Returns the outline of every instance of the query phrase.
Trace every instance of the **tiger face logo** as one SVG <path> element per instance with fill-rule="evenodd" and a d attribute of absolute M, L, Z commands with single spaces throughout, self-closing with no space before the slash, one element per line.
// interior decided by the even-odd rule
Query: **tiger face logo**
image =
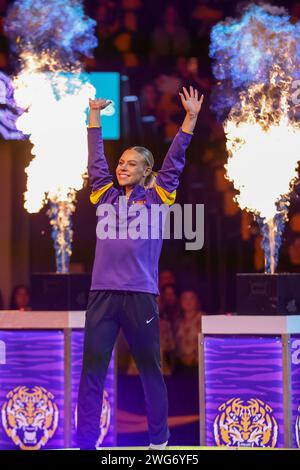
<path fill-rule="evenodd" d="M 99 447 L 102 443 L 109 430 L 111 419 L 111 409 L 108 396 L 108 392 L 104 389 L 102 407 L 102 411 L 100 421 L 100 433 L 95 447 Z"/>
<path fill-rule="evenodd" d="M 296 418 L 295 432 L 296 434 L 296 440 L 298 448 L 300 448 L 300 405 L 298 408 L 298 414 Z"/>
<path fill-rule="evenodd" d="M 221 405 L 218 409 L 219 413 L 215 419 L 214 424 L 214 436 L 217 446 L 255 447 L 275 447 L 277 442 L 278 434 L 278 425 L 272 413 L 273 411 L 269 405 L 258 399 L 251 398 L 246 403 L 239 398 L 232 398 Z"/>
<path fill-rule="evenodd" d="M 4 402 L 1 412 L 3 426 L 6 433 L 21 450 L 39 450 L 51 439 L 57 429 L 59 416 L 58 408 L 53 400 L 54 396 L 43 387 L 36 386 L 29 390 L 26 386 L 18 386 L 6 395 L 7 401 Z"/>

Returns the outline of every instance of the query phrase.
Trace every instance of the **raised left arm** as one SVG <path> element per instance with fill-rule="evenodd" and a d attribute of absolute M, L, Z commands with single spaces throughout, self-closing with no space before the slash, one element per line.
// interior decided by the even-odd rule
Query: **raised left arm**
<path fill-rule="evenodd" d="M 90 108 L 89 113 L 87 134 L 88 142 L 88 172 L 90 184 L 92 191 L 90 199 L 93 204 L 97 204 L 101 201 L 106 200 L 109 195 L 116 188 L 112 188 L 113 184 L 113 179 L 108 166 L 104 151 L 104 144 L 102 135 L 101 118 L 101 110 L 105 109 L 110 104 L 110 100 L 100 99 L 91 100 L 90 98 L 89 103 Z"/>
<path fill-rule="evenodd" d="M 176 194 L 176 190 L 179 184 L 179 178 L 185 166 L 185 152 L 192 138 L 193 133 L 202 104 L 203 100 L 203 94 L 198 100 L 198 92 L 191 87 L 190 88 L 190 96 L 185 88 L 183 88 L 184 94 L 179 93 L 183 106 L 186 111 L 186 115 L 182 125 L 178 131 L 164 159 L 162 167 L 159 171 L 156 178 L 155 189 L 163 203 L 170 205 L 175 202 Z"/>
<path fill-rule="evenodd" d="M 195 127 L 197 121 L 198 115 L 201 109 L 204 97 L 204 94 L 201 95 L 200 99 L 198 99 L 198 90 L 194 90 L 192 86 L 190 86 L 190 95 L 184 86 L 183 89 L 184 94 L 179 93 L 183 106 L 186 112 L 186 116 L 184 120 L 182 125 L 182 129 L 187 132 L 192 134 Z"/>

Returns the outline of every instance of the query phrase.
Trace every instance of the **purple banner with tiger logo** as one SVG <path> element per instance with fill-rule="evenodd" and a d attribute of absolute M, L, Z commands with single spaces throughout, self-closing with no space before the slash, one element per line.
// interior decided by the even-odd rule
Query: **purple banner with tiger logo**
<path fill-rule="evenodd" d="M 206 433 L 206 445 L 213 446 L 246 447 L 283 447 L 284 437 L 283 421 L 282 372 L 282 350 L 280 337 L 214 337 L 206 336 L 204 342 L 205 364 Z"/>
<path fill-rule="evenodd" d="M 64 393 L 64 337 L 62 331 L 17 331 L 0 331 L 0 407 L 1 411 L 0 428 L 0 450 L 39 450 L 63 447 Z"/>
<path fill-rule="evenodd" d="M 64 448 L 64 408 L 66 404 L 64 398 L 64 330 L 52 331 L 28 331 L 0 331 L 0 407 L 1 411 L 0 428 L 0 450 L 36 450 Z M 113 354 L 106 377 L 101 419 L 99 423 L 99 431 L 98 446 L 116 446 L 116 430 L 114 358 Z M 84 334 L 82 330 L 72 331 L 71 359 L 72 411 L 72 446 L 76 447 L 77 397 L 82 363 L 83 341 Z"/>
<path fill-rule="evenodd" d="M 292 427 L 293 443 L 293 447 L 300 448 L 300 338 L 299 334 L 291 337 L 291 343 L 290 341 L 291 351 L 291 394 L 292 416 Z"/>

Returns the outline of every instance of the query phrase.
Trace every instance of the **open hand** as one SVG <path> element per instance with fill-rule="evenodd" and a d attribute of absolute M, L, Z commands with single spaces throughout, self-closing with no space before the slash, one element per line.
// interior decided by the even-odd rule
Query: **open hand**
<path fill-rule="evenodd" d="M 198 90 L 192 88 L 194 87 L 190 86 L 190 92 L 189 94 L 185 87 L 183 87 L 183 89 L 184 95 L 183 93 L 179 93 L 181 100 L 183 106 L 186 112 L 190 115 L 197 116 L 200 111 L 204 97 L 203 93 L 200 98 L 199 100 L 198 97 Z"/>
<path fill-rule="evenodd" d="M 93 99 L 95 100 L 89 99 L 89 102 L 90 110 L 100 111 L 104 109 L 110 104 L 113 102 L 110 100 L 103 99 L 99 98 L 100 99 Z"/>

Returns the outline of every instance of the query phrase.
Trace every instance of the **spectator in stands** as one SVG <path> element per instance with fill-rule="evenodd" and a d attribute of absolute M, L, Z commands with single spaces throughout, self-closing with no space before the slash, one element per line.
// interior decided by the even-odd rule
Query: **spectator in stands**
<path fill-rule="evenodd" d="M 4 30 L 4 17 L 0 17 L 0 70 L 4 71 L 8 71 L 10 65 L 8 60 L 9 50 L 9 42 Z M 1 8 L 1 3 L 0 6 Z"/>
<path fill-rule="evenodd" d="M 166 142 L 172 141 L 177 132 L 179 121 L 179 117 L 182 118 L 182 110 L 178 103 L 179 79 L 169 74 L 161 73 L 155 80 L 155 86 L 159 94 L 159 100 L 156 112 L 158 122 L 163 137 Z"/>
<path fill-rule="evenodd" d="M 294 2 L 291 8 L 291 16 L 296 19 L 300 19 L 300 3 L 299 1 L 295 1 L 297 2 Z"/>
<path fill-rule="evenodd" d="M 133 67 L 137 67 L 140 63 L 140 57 L 143 53 L 143 51 L 140 47 L 142 42 L 141 37 L 138 26 L 138 19 L 136 13 L 131 11 L 123 11 L 121 17 L 121 26 L 119 31 L 116 35 L 114 40 L 114 44 L 117 50 L 119 51 L 122 58 L 123 64 L 126 68 Z"/>
<path fill-rule="evenodd" d="M 115 0 L 108 0 L 104 2 L 100 2 L 98 7 L 96 11 L 95 18 L 97 22 L 98 32 L 103 38 L 107 38 L 109 39 L 119 31 L 121 19 L 120 18 L 120 11 Z"/>
<path fill-rule="evenodd" d="M 199 42 L 203 36 L 208 36 L 213 25 L 222 19 L 223 15 L 222 9 L 219 7 L 214 7 L 210 5 L 211 0 L 196 0 L 194 8 L 191 14 L 192 26 L 196 31 Z"/>
<path fill-rule="evenodd" d="M 194 371 L 197 369 L 198 361 L 198 333 L 201 332 L 201 319 L 202 313 L 199 298 L 196 292 L 192 290 L 184 290 L 180 296 L 180 305 L 181 313 L 179 318 L 175 321 L 174 325 L 176 346 L 177 370 L 185 370 Z"/>
<path fill-rule="evenodd" d="M 152 44 L 150 58 L 152 62 L 157 62 L 162 65 L 166 65 L 167 61 L 173 64 L 175 58 L 179 55 L 189 53 L 191 45 L 189 35 L 186 29 L 181 23 L 179 16 L 175 7 L 171 4 L 169 4 L 164 11 L 161 24 L 154 29 L 151 36 Z"/>
<path fill-rule="evenodd" d="M 187 83 L 193 83 L 193 86 L 199 89 L 207 92 L 211 87 L 211 83 L 209 79 L 201 68 L 197 57 L 192 57 L 180 56 L 176 59 L 175 70 L 172 76 L 177 76 L 180 80 L 179 86 L 178 90 L 182 88 Z"/>
<path fill-rule="evenodd" d="M 160 317 L 167 320 L 173 324 L 180 315 L 179 302 L 177 294 L 175 284 L 166 284 L 160 291 L 159 301 Z"/>
<path fill-rule="evenodd" d="M 142 7 L 142 0 L 121 0 L 121 5 L 124 10 L 136 11 L 141 9 Z"/>
<path fill-rule="evenodd" d="M 189 21 L 189 27 L 192 43 L 192 48 L 191 52 L 193 56 L 199 57 L 200 59 L 208 62 L 210 38 L 210 34 L 212 26 L 222 19 L 223 15 L 223 5 L 213 4 L 212 0 L 192 0 L 190 7 L 191 7 Z"/>
<path fill-rule="evenodd" d="M 158 101 L 159 97 L 158 92 L 154 84 L 150 83 L 146 83 L 143 87 L 141 91 L 141 112 L 143 116 L 151 115 L 156 116 Z"/>
<path fill-rule="evenodd" d="M 159 94 L 159 100 L 156 109 L 156 116 L 160 131 L 164 138 L 165 142 L 171 141 L 177 133 L 178 126 L 182 120 L 183 116 L 182 108 L 178 104 L 178 93 L 182 87 L 189 83 L 193 83 L 194 87 L 208 93 L 211 87 L 211 81 L 199 65 L 198 57 L 187 57 L 183 55 L 176 57 L 175 68 L 168 73 L 163 72 L 154 81 L 156 93 Z M 197 125 L 202 139 L 209 134 L 209 129 L 206 123 L 208 115 L 207 104 L 204 108 L 205 120 L 202 116 Z"/>
<path fill-rule="evenodd" d="M 299 235 L 297 236 L 290 236 L 291 240 L 289 244 L 287 249 L 289 260 L 289 269 L 288 267 L 289 272 L 300 272 L 300 237 Z"/>
<path fill-rule="evenodd" d="M 161 270 L 159 274 L 159 289 L 161 289 L 165 287 L 167 285 L 171 284 L 175 286 L 177 285 L 177 282 L 175 274 L 171 269 L 163 269 L 165 270 Z"/>
<path fill-rule="evenodd" d="M 122 61 L 120 53 L 114 44 L 114 40 L 121 28 L 121 21 L 120 10 L 118 7 L 116 2 L 112 0 L 108 0 L 108 1 L 100 3 L 96 10 L 95 17 L 97 24 L 97 34 L 99 39 L 97 48 L 95 49 L 94 53 L 97 59 L 98 66 L 116 66 L 121 65 Z"/>
<path fill-rule="evenodd" d="M 22 284 L 21 284 L 19 285 L 18 285 L 14 288 L 11 296 L 10 307 L 11 310 L 15 310 L 26 311 L 31 310 L 30 301 L 30 291 L 28 287 Z"/>

